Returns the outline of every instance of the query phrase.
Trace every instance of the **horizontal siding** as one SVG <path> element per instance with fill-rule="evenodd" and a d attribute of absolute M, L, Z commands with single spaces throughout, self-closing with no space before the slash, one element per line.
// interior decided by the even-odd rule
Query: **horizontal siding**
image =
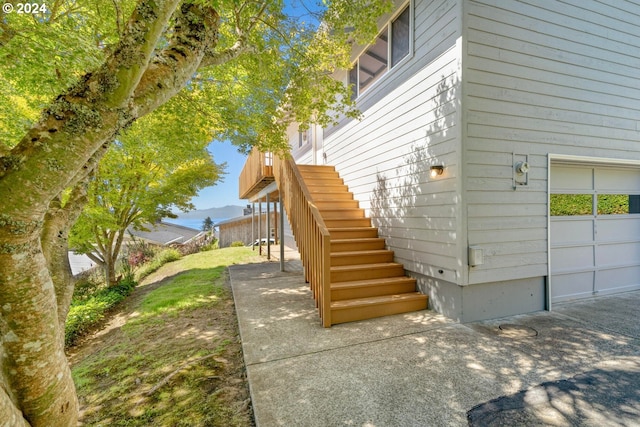
<path fill-rule="evenodd" d="M 334 165 L 386 240 L 389 248 L 395 251 L 396 259 L 412 272 L 436 276 L 452 282 L 461 281 L 460 250 L 460 190 L 457 181 L 460 165 L 458 109 L 459 99 L 459 48 L 456 44 L 460 26 L 457 2 L 449 0 L 415 0 L 416 27 L 413 57 L 383 78 L 358 101 L 364 117 L 359 121 L 349 121 L 325 133 L 324 146 L 328 164 Z M 444 164 L 446 168 L 445 174 L 437 179 L 429 178 L 429 165 Z"/>
<path fill-rule="evenodd" d="M 413 51 L 409 59 L 404 61 L 383 76 L 358 98 L 357 106 L 360 111 L 366 112 L 375 105 L 394 91 L 404 82 L 436 60 L 455 45 L 460 33 L 459 0 L 414 0 L 414 23 L 415 21 Z M 354 119 L 343 118 L 336 126 L 329 127 L 325 131 L 325 138 L 330 136 L 344 127 L 354 123 Z M 335 77 L 347 84 L 347 70 L 336 73 Z"/>
<path fill-rule="evenodd" d="M 547 157 L 549 153 L 628 159 L 640 159 L 640 13 L 638 2 L 609 0 L 567 0 L 549 1 L 527 0 L 507 2 L 500 0 L 466 0 L 464 5 L 467 43 L 463 59 L 465 140 L 463 157 L 465 162 L 464 182 L 469 244 L 483 247 L 486 264 L 470 268 L 469 283 L 491 282 L 547 275 Z M 529 186 L 513 189 L 513 153 L 529 155 Z"/>

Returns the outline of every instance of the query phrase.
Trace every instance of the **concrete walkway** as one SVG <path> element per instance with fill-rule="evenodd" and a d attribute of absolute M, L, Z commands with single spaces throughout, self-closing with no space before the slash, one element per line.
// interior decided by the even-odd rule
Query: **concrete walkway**
<path fill-rule="evenodd" d="M 302 278 L 300 261 L 288 261 L 287 272 L 279 272 L 279 262 L 231 266 L 230 272 L 257 426 L 319 426 L 499 426 L 525 425 L 590 426 L 640 426 L 640 292 L 633 292 L 555 307 L 555 312 L 543 312 L 469 324 L 457 324 L 429 310 L 322 328 L 310 293 Z"/>

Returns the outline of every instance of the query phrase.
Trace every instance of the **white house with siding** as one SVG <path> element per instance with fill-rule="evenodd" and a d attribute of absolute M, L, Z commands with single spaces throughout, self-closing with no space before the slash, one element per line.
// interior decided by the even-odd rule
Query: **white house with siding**
<path fill-rule="evenodd" d="M 297 164 L 333 164 L 408 274 L 417 279 L 419 290 L 428 295 L 430 308 L 463 322 L 550 309 L 556 302 L 640 289 L 640 101 L 640 2 L 623 0 L 413 0 L 397 3 L 396 11 L 380 20 L 380 35 L 374 45 L 353 47 L 354 69 L 335 75 L 347 84 L 352 82 L 362 120 L 344 119 L 335 127 L 298 132 L 297 127 L 289 128 L 292 151 Z M 570 200 L 583 207 L 569 212 L 555 206 Z M 606 202 L 614 198 L 628 201 L 619 209 L 611 210 Z M 441 175 L 430 176 L 431 166 L 443 166 Z"/>

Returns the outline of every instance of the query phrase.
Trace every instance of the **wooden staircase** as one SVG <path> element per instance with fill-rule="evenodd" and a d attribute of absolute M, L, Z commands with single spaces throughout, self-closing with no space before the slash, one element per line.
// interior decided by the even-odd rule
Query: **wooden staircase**
<path fill-rule="evenodd" d="M 427 308 L 427 296 L 416 291 L 416 280 L 405 275 L 404 265 L 394 262 L 394 252 L 385 248 L 385 239 L 378 237 L 378 231 L 371 223 L 339 175 L 333 166 L 296 165 L 311 196 L 311 203 L 316 206 L 330 234 L 330 312 L 331 324 L 341 323 L 425 309 Z"/>

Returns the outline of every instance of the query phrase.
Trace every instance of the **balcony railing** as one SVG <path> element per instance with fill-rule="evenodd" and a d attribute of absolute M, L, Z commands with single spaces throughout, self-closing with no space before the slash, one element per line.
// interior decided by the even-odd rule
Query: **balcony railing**
<path fill-rule="evenodd" d="M 249 155 L 239 178 L 239 195 L 241 199 L 248 199 L 270 184 L 274 181 L 273 168 L 273 153 L 263 153 L 254 148 Z"/>

